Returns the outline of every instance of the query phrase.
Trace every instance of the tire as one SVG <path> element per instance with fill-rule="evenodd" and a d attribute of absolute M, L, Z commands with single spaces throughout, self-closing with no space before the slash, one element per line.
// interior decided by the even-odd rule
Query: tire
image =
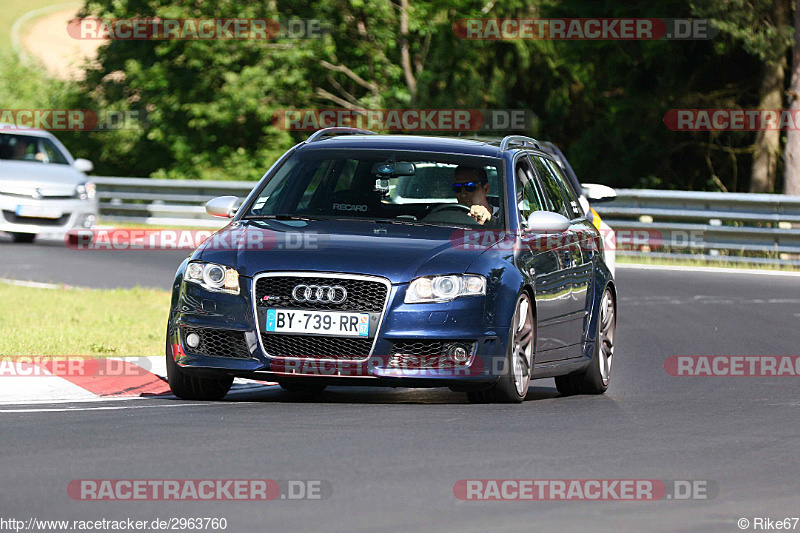
<path fill-rule="evenodd" d="M 15 243 L 33 243 L 35 240 L 37 235 L 32 233 L 11 233 L 12 241 Z"/>
<path fill-rule="evenodd" d="M 555 377 L 556 388 L 562 395 L 588 394 L 602 394 L 606 392 L 610 383 L 610 377 L 613 360 L 616 320 L 616 308 L 613 294 L 610 289 L 606 288 L 601 300 L 600 313 L 597 322 L 597 328 L 595 346 L 592 360 L 585 372 Z"/>
<path fill-rule="evenodd" d="M 580 393 L 580 382 L 584 379 L 585 373 L 574 373 L 555 377 L 555 381 L 556 387 L 559 393 L 565 396 L 572 396 Z"/>
<path fill-rule="evenodd" d="M 307 383 L 295 381 L 282 381 L 278 383 L 282 389 L 289 392 L 305 393 L 310 394 L 320 394 L 326 387 L 326 385 L 314 383 Z"/>
<path fill-rule="evenodd" d="M 530 384 L 534 355 L 536 331 L 533 307 L 531 300 L 527 293 L 523 293 L 517 300 L 509 334 L 509 338 L 502 375 L 492 387 L 486 390 L 472 391 L 467 393 L 468 400 L 472 403 L 521 403 L 526 397 Z"/>
<path fill-rule="evenodd" d="M 228 392 L 232 385 L 233 379 L 232 375 L 218 378 L 203 378 L 189 375 L 182 371 L 175 361 L 172 352 L 169 342 L 167 342 L 166 351 L 166 360 L 168 383 L 173 394 L 181 399 L 190 400 L 197 400 L 212 401 L 221 400 Z"/>
<path fill-rule="evenodd" d="M 492 391 L 490 388 L 489 390 L 471 391 L 467 392 L 467 397 L 470 403 L 477 404 L 486 404 L 491 403 L 492 397 Z"/>
<path fill-rule="evenodd" d="M 80 245 L 87 246 L 91 244 L 93 240 L 93 234 L 80 235 L 75 233 L 71 233 L 67 235 L 67 244 L 74 247 Z"/>

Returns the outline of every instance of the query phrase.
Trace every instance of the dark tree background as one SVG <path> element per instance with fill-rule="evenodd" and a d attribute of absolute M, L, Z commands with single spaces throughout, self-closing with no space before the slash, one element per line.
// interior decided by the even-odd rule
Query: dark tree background
<path fill-rule="evenodd" d="M 784 190 L 782 153 L 786 133 L 674 132 L 662 123 L 667 110 L 679 108 L 782 108 L 791 104 L 786 91 L 790 81 L 793 8 L 790 0 L 666 0 L 598 1 L 568 0 L 445 0 L 275 0 L 253 3 L 237 0 L 111 0 L 87 2 L 84 13 L 105 18 L 152 17 L 196 18 L 251 17 L 321 19 L 333 30 L 320 39 L 278 39 L 270 41 L 113 41 L 101 49 L 99 63 L 69 95 L 72 105 L 102 109 L 133 109 L 147 112 L 147 125 L 141 129 L 64 136 L 73 151 L 95 160 L 98 174 L 211 179 L 257 179 L 280 153 L 309 134 L 276 130 L 270 119 L 276 110 L 290 108 L 436 108 L 529 109 L 539 118 L 526 133 L 561 145 L 582 179 L 614 186 L 764 192 Z M 710 18 L 721 33 L 712 40 L 680 41 L 474 41 L 458 39 L 452 28 L 457 19 L 470 17 L 611 17 Z"/>

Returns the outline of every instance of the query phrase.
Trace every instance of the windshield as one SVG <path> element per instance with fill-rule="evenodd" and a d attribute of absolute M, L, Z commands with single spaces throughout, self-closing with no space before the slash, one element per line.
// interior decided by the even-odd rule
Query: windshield
<path fill-rule="evenodd" d="M 305 217 L 347 219 L 415 224 L 430 224 L 446 226 L 499 227 L 505 224 L 502 201 L 503 182 L 498 159 L 449 154 L 379 150 L 337 150 L 305 149 L 294 153 L 262 189 L 244 218 L 283 217 Z M 480 222 L 468 214 L 472 208 L 487 214 Z"/>
<path fill-rule="evenodd" d="M 0 133 L 0 160 L 13 160 L 40 163 L 68 164 L 67 158 L 64 155 L 49 139 L 41 137 L 28 135 Z"/>

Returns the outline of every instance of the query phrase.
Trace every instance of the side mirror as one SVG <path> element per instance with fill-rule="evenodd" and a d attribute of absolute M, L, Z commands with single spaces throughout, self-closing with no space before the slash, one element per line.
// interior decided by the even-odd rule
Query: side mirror
<path fill-rule="evenodd" d="M 94 168 L 92 162 L 86 159 L 80 158 L 74 160 L 73 167 L 77 170 L 84 173 L 92 172 Z"/>
<path fill-rule="evenodd" d="M 590 202 L 604 202 L 613 200 L 617 197 L 617 193 L 613 188 L 599 184 L 581 184 L 585 195 Z"/>
<path fill-rule="evenodd" d="M 206 213 L 214 217 L 226 218 L 230 218 L 234 216 L 240 204 L 238 197 L 234 196 L 223 196 L 212 199 L 205 204 Z"/>
<path fill-rule="evenodd" d="M 534 233 L 561 233 L 567 230 L 570 225 L 570 221 L 564 216 L 558 213 L 547 211 L 534 211 L 529 217 L 527 221 L 527 226 L 526 231 Z"/>

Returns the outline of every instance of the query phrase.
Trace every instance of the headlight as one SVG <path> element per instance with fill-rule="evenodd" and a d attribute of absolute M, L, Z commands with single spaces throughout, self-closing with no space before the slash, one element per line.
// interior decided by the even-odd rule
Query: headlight
<path fill-rule="evenodd" d="M 458 297 L 469 296 L 486 295 L 486 281 L 483 276 L 475 275 L 445 275 L 447 276 L 423 277 L 417 278 L 411 282 L 405 297 L 405 303 L 442 302 L 450 301 Z"/>
<path fill-rule="evenodd" d="M 76 188 L 75 196 L 80 199 L 85 200 L 90 200 L 95 198 L 96 194 L 96 185 L 92 182 L 86 182 L 79 184 Z"/>
<path fill-rule="evenodd" d="M 238 273 L 235 269 L 212 263 L 193 262 L 188 264 L 184 276 L 184 280 L 198 284 L 209 290 L 234 294 L 239 294 L 239 284 Z"/>

